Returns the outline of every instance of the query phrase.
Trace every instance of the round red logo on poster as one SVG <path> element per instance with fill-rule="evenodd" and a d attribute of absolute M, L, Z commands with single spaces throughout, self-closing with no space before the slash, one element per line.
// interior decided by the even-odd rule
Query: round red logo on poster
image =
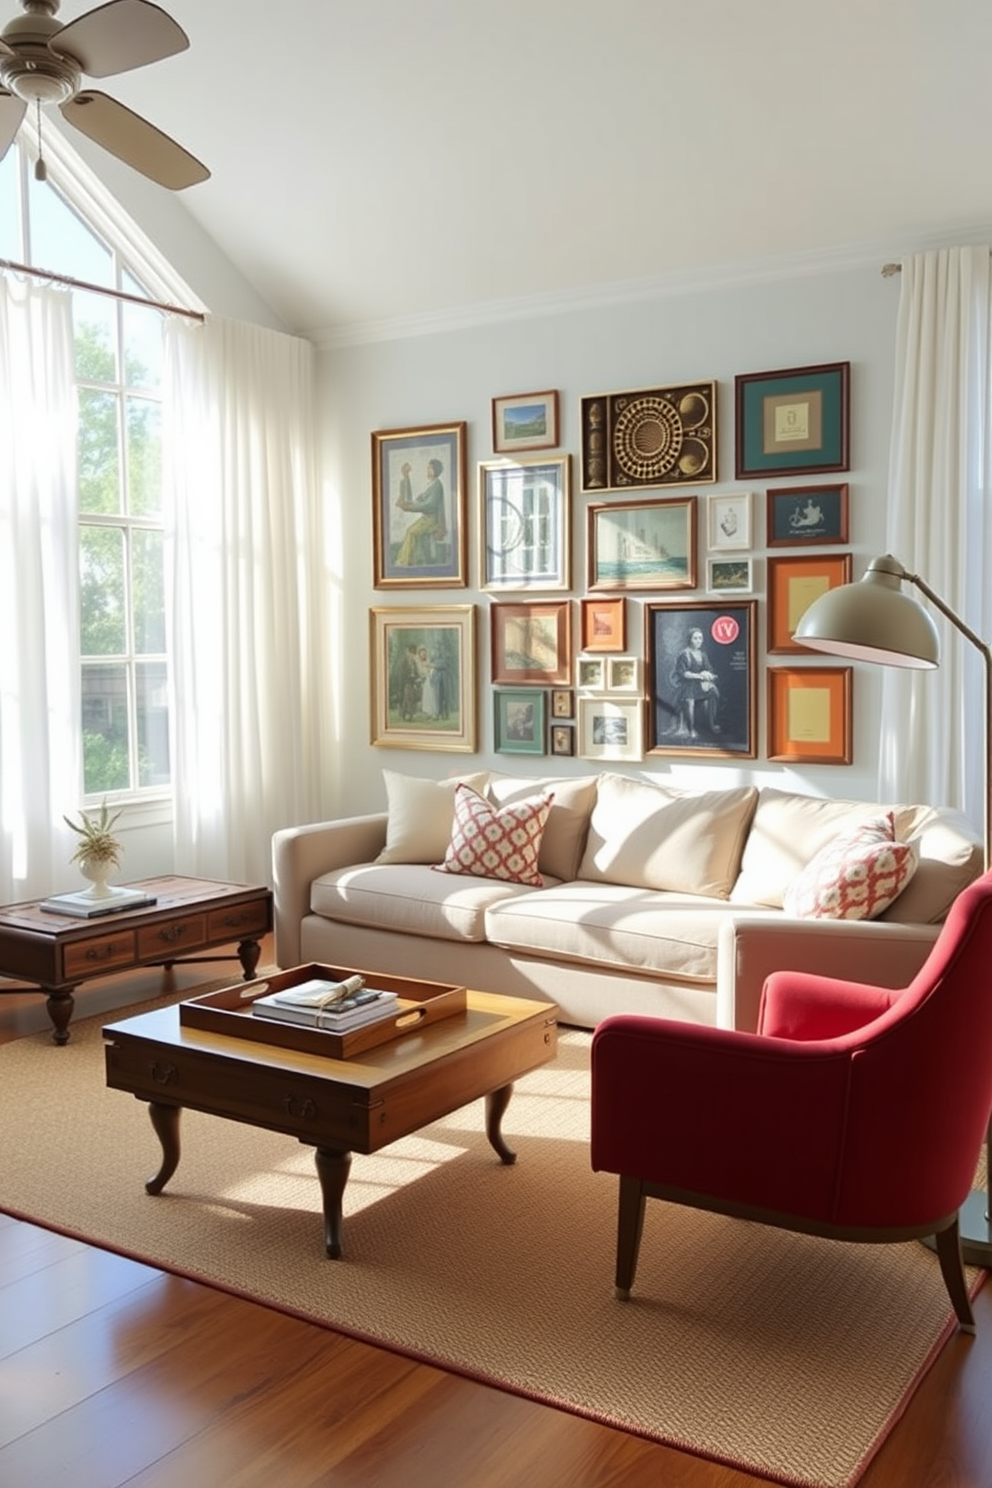
<path fill-rule="evenodd" d="M 737 640 L 740 632 L 739 622 L 731 616 L 724 615 L 715 619 L 711 628 L 711 634 L 715 642 L 724 645 L 731 644 Z"/>

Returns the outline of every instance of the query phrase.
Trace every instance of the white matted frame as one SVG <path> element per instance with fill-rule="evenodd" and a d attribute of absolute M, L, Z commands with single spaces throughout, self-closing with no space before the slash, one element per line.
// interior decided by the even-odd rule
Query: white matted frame
<path fill-rule="evenodd" d="M 474 752 L 476 747 L 476 674 L 475 607 L 471 604 L 430 607 L 374 607 L 370 611 L 371 706 L 371 743 L 377 747 Z"/>
<path fill-rule="evenodd" d="M 564 455 L 537 461 L 482 462 L 479 467 L 480 514 L 480 587 L 488 591 L 566 590 L 570 589 L 570 456 Z"/>
<path fill-rule="evenodd" d="M 590 759 L 634 762 L 643 759 L 643 701 L 611 697 L 580 697 L 578 704 L 578 752 L 581 757 Z"/>
<path fill-rule="evenodd" d="M 607 656 L 606 661 L 606 690 L 612 693 L 641 694 L 640 659 L 632 654 L 621 656 Z"/>
<path fill-rule="evenodd" d="M 738 551 L 751 549 L 752 543 L 752 492 L 742 492 L 711 495 L 708 499 L 707 517 L 708 521 L 707 543 L 710 551 Z"/>
<path fill-rule="evenodd" d="M 583 691 L 604 691 L 606 684 L 606 676 L 605 657 L 597 655 L 588 656 L 580 655 L 577 660 L 576 667 L 576 687 Z"/>

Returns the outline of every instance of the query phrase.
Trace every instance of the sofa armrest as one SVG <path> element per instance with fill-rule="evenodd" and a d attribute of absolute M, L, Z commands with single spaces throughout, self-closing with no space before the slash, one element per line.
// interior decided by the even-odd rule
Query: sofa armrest
<path fill-rule="evenodd" d="M 719 931 L 717 958 L 717 1026 L 754 1032 L 757 1028 L 762 989 L 767 976 L 781 970 L 809 972 L 891 988 L 906 987 L 921 967 L 940 931 L 940 925 L 911 925 L 892 922 L 800 919 L 773 912 L 755 916 L 728 916 Z"/>
<path fill-rule="evenodd" d="M 374 860 L 385 845 L 388 815 L 386 812 L 278 830 L 272 838 L 276 962 L 282 968 L 298 965 L 301 961 L 300 928 L 302 920 L 310 911 L 310 889 L 314 879 L 327 872 Z"/>

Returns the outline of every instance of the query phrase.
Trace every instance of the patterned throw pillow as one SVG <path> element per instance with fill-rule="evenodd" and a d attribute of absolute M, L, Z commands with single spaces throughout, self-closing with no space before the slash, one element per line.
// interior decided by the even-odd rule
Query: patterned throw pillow
<path fill-rule="evenodd" d="M 918 856 L 916 846 L 896 840 L 893 813 L 866 821 L 854 831 L 839 835 L 817 853 L 786 891 L 784 906 L 785 913 L 801 917 L 864 920 L 871 919 L 883 912 L 898 896 L 917 870 Z"/>
<path fill-rule="evenodd" d="M 527 798 L 496 809 L 468 786 L 459 783 L 455 792 L 455 808 L 451 839 L 442 864 L 433 865 L 440 871 L 501 880 L 542 887 L 544 882 L 537 868 L 541 842 L 553 799 L 551 794 Z"/>

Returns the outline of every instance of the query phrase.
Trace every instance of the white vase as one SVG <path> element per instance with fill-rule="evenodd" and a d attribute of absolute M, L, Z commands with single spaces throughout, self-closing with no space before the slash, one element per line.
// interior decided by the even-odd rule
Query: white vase
<path fill-rule="evenodd" d="M 88 858 L 80 861 L 79 868 L 84 877 L 91 881 L 91 888 L 86 892 L 86 897 L 94 899 L 104 899 L 113 897 L 115 892 L 108 884 L 107 880 L 113 866 L 112 860 L 107 858 Z"/>

